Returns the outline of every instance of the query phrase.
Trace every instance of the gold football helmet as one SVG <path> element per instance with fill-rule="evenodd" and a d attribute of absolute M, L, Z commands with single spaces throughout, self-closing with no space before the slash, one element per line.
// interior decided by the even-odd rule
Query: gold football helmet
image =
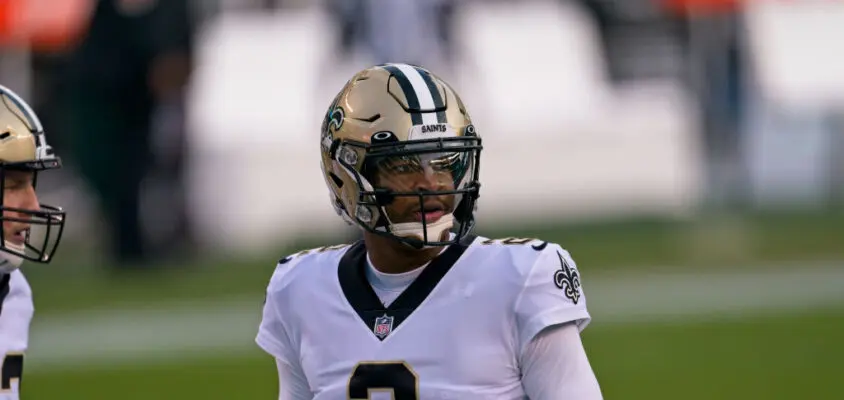
<path fill-rule="evenodd" d="M 61 168 L 61 159 L 54 154 L 53 149 L 47 144 L 42 126 L 38 118 L 26 102 L 8 88 L 0 85 L 0 182 L 4 182 L 4 190 L 0 192 L 0 219 L 5 223 L 9 222 L 26 227 L 22 244 L 13 243 L 6 238 L 4 230 L 0 228 L 0 271 L 8 271 L 17 268 L 23 259 L 48 264 L 57 248 L 64 228 L 65 212 L 57 207 L 41 204 L 38 210 L 9 207 L 4 200 L 7 176 L 10 171 L 20 171 L 33 172 L 32 185 L 36 185 L 38 171 Z"/>
<path fill-rule="evenodd" d="M 458 241 L 470 232 L 474 224 L 473 214 L 479 194 L 478 165 L 481 148 L 481 140 L 458 94 L 443 80 L 421 67 L 405 64 L 386 64 L 368 68 L 355 74 L 335 97 L 327 111 L 321 129 L 321 164 L 333 207 L 345 220 L 375 234 L 390 237 L 415 248 L 449 245 Z"/>

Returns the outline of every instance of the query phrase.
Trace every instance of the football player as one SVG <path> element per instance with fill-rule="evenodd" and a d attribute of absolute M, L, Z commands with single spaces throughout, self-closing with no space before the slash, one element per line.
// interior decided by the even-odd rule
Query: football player
<path fill-rule="evenodd" d="M 41 171 L 61 167 L 61 161 L 46 142 L 43 129 L 37 116 L 24 101 L 8 88 L 0 86 L 0 180 L 4 183 L 0 202 L 2 228 L 0 242 L 0 362 L 2 366 L 2 378 L 0 382 L 0 400 L 18 400 L 22 378 L 24 353 L 27 349 L 30 322 L 34 311 L 31 289 L 19 268 L 24 260 L 41 263 L 49 263 L 59 243 L 65 222 L 65 213 L 59 208 L 39 203 L 35 190 L 37 174 Z"/>
<path fill-rule="evenodd" d="M 320 139 L 322 168 L 332 204 L 339 215 L 363 229 L 364 239 L 351 245 L 329 246 L 301 252 L 281 259 L 270 281 L 256 343 L 275 358 L 280 382 L 280 399 L 462 399 L 594 400 L 602 396 L 579 335 L 590 321 L 579 271 L 569 253 L 558 245 L 535 239 L 489 239 L 472 235 L 473 213 L 479 195 L 480 135 L 454 88 L 424 68 L 405 64 L 387 64 L 368 68 L 353 76 L 334 99 L 325 116 Z"/>

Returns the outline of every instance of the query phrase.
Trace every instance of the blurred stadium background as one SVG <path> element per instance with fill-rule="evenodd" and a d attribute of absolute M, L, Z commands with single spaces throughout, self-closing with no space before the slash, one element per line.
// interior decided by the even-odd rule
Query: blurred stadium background
<path fill-rule="evenodd" d="M 24 266 L 34 292 L 36 311 L 23 386 L 25 399 L 271 399 L 277 395 L 274 363 L 253 344 L 265 287 L 277 259 L 294 250 L 356 239 L 357 233 L 332 213 L 318 169 L 316 135 L 325 106 L 353 71 L 383 61 L 411 61 L 426 66 L 453 83 L 464 98 L 485 138 L 478 232 L 485 235 L 539 237 L 561 243 L 578 260 L 594 321 L 583 337 L 607 399 L 840 399 L 844 352 L 844 144 L 844 2 L 831 0 L 524 0 L 286 0 L 8 0 L 0 3 L 0 80 L 33 103 L 67 168 L 43 176 L 41 200 L 65 206 L 69 214 L 68 232 L 53 264 Z"/>

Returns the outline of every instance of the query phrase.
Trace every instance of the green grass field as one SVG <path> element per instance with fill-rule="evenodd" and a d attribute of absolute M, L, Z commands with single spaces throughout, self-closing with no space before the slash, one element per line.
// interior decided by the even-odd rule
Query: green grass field
<path fill-rule="evenodd" d="M 479 227 L 479 234 L 491 237 L 537 237 L 560 244 L 571 252 L 579 266 L 590 271 L 612 272 L 619 270 L 642 269 L 752 268 L 797 261 L 807 262 L 844 260 L 844 209 L 834 209 L 821 212 L 803 213 L 702 216 L 691 220 L 643 219 L 628 221 L 581 224 L 554 223 L 542 226 L 500 229 Z M 322 239 L 311 239 L 295 243 L 279 244 L 279 251 L 235 261 L 223 255 L 213 254 L 205 260 L 193 260 L 187 264 L 163 265 L 156 270 L 143 273 L 107 274 L 102 266 L 74 260 L 63 260 L 59 254 L 59 260 L 49 265 L 26 268 L 25 272 L 35 290 L 35 299 L 39 312 L 48 313 L 127 305 L 163 303 L 178 299 L 199 299 L 258 293 L 262 292 L 274 268 L 276 260 L 297 250 L 325 245 Z"/>
<path fill-rule="evenodd" d="M 844 301 L 798 309 L 701 320 L 695 315 L 637 323 L 611 324 L 597 318 L 583 336 L 606 399 L 835 399 L 840 393 L 838 378 L 844 375 L 840 362 L 844 357 Z M 588 281 L 589 274 L 608 276 L 639 271 L 716 270 L 764 274 L 770 266 L 790 262 L 830 261 L 839 266 L 844 258 L 844 212 L 832 211 L 821 214 L 763 215 L 709 218 L 683 222 L 646 220 L 617 224 L 539 228 L 507 233 L 511 236 L 536 236 L 561 243 L 572 252 Z M 87 365 L 69 358 L 61 368 L 30 368 L 25 374 L 23 400 L 56 399 L 268 399 L 277 397 L 274 363 L 254 346 L 233 351 L 174 352 L 173 357 L 135 362 L 131 359 L 112 364 Z M 303 243 L 256 261 L 235 262 L 223 260 L 123 275 L 102 274 L 93 266 L 68 265 L 26 270 L 35 293 L 38 318 L 75 314 L 85 310 L 112 310 L 118 307 L 166 310 L 178 300 L 204 301 L 237 296 L 256 299 L 256 314 L 275 259 L 297 247 L 309 247 L 314 243 Z M 26 361 L 37 366 L 39 360 L 34 356 Z M 500 237 L 495 231 L 482 232 L 489 236 Z M 715 297 L 720 289 L 712 287 Z"/>
<path fill-rule="evenodd" d="M 643 325 L 622 328 L 594 326 L 584 331 L 584 340 L 606 399 L 796 399 L 836 399 L 840 394 L 841 360 L 844 356 L 844 307 L 805 315 L 698 324 Z M 28 374 L 25 380 L 27 399 L 122 399 L 126 400 L 207 399 L 270 399 L 277 396 L 274 363 L 257 351 L 238 357 L 217 358 L 211 357 L 159 365 Z"/>

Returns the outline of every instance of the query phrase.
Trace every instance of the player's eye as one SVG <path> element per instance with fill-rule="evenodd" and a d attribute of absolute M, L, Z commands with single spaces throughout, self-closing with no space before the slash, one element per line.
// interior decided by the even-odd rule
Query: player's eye
<path fill-rule="evenodd" d="M 11 190 L 16 190 L 26 188 L 30 184 L 29 180 L 13 179 L 6 179 L 4 183 L 4 189 Z"/>
<path fill-rule="evenodd" d="M 435 171 L 452 171 L 457 163 L 460 161 L 460 153 L 450 153 L 432 160 L 430 164 Z"/>
<path fill-rule="evenodd" d="M 418 158 L 411 156 L 400 156 L 388 158 L 382 161 L 379 166 L 382 171 L 393 174 L 402 174 L 418 172 L 422 170 Z"/>

